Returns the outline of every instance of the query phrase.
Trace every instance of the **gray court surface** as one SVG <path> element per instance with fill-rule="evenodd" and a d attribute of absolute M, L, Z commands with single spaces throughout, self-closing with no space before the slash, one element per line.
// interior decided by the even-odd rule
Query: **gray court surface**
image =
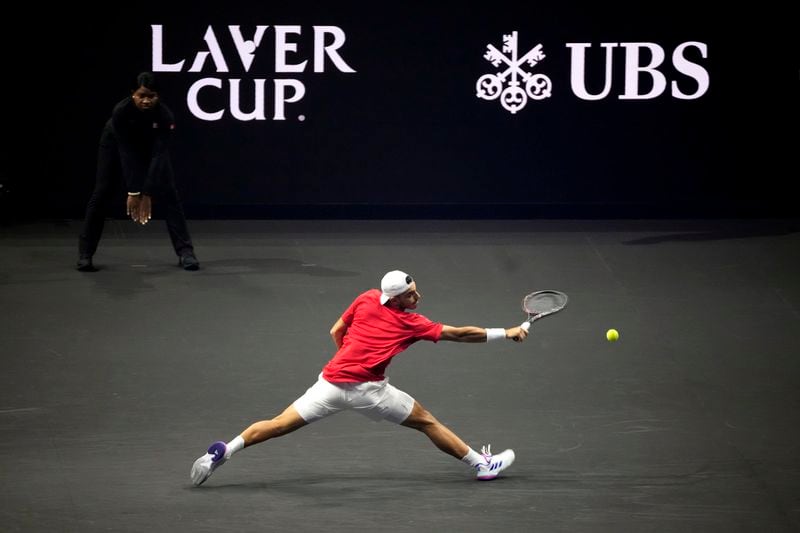
<path fill-rule="evenodd" d="M 178 268 L 162 220 L 143 227 L 119 220 L 109 222 L 95 260 L 99 273 L 75 272 L 78 220 L 7 224 L 0 228 L 0 431 L 0 530 L 48 532 L 343 531 L 677 532 L 798 531 L 800 524 L 800 227 L 796 221 L 645 221 L 189 221 L 202 269 L 191 273 Z M 424 297 L 418 311 L 444 324 L 509 327 L 522 322 L 521 297 L 536 289 L 559 289 L 571 296 L 566 310 L 535 323 L 527 343 L 417 343 L 394 360 L 388 371 L 391 382 L 412 395 L 473 447 L 514 448 L 517 462 L 496 481 L 478 483 L 465 465 L 437 450 L 420 432 L 346 412 L 239 453 L 198 489 L 189 482 L 190 465 L 215 440 L 230 440 L 253 421 L 275 416 L 311 385 L 335 348 L 328 330 L 352 299 L 395 267 L 413 274 Z M 609 327 L 621 332 L 616 344 L 604 339 Z"/>

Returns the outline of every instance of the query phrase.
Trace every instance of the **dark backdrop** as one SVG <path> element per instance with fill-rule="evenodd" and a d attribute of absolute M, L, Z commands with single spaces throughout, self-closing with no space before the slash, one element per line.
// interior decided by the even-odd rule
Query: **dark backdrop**
<path fill-rule="evenodd" d="M 161 72 L 162 96 L 178 116 L 174 160 L 187 213 L 191 218 L 580 217 L 794 216 L 798 212 L 790 190 L 797 175 L 799 44 L 787 9 L 760 3 L 738 13 L 703 10 L 687 3 L 559 5 L 523 1 L 481 6 L 463 3 L 298 2 L 282 3 L 199 2 L 161 7 L 151 4 L 96 8 L 24 9 L 14 34 L 3 35 L 9 68 L 4 83 L 12 137 L 3 151 L 3 212 L 17 216 L 81 218 L 93 184 L 96 144 L 102 125 L 139 70 L 152 69 L 152 24 L 163 25 L 164 63 L 186 59 L 182 72 Z M 624 48 L 614 48 L 611 93 L 600 101 L 581 100 L 570 90 L 570 43 L 587 43 L 587 89 L 598 93 L 604 80 L 602 43 L 650 42 L 662 48 L 667 56 L 658 69 L 667 78 L 667 91 L 652 100 L 622 100 Z M 520 55 L 540 43 L 547 58 L 528 72 L 546 74 L 552 82 L 552 96 L 510 113 L 497 103 L 476 98 L 476 80 L 495 70 L 483 57 L 488 43 L 501 48 L 503 34 L 518 31 Z M 255 80 L 264 80 L 267 120 L 237 121 L 229 116 L 211 123 L 192 115 L 186 99 L 190 86 L 202 77 L 220 79 L 224 90 L 203 92 L 203 106 L 226 108 L 229 79 L 241 79 L 241 110 L 251 110 Z M 685 101 L 669 95 L 672 80 L 685 92 L 693 92 L 697 84 L 672 66 L 672 50 L 688 40 L 705 43 L 709 54 L 686 53 L 709 73 L 709 90 L 700 98 Z M 347 38 L 338 52 L 355 73 L 342 73 L 328 60 L 322 73 L 313 73 L 313 26 L 338 26 Z M 275 25 L 298 25 L 297 53 L 287 55 L 290 62 L 309 61 L 304 73 L 275 73 Z M 246 37 L 259 25 L 270 25 L 247 73 L 239 59 L 227 25 L 239 25 Z M 296 79 L 306 87 L 302 101 L 286 104 L 286 120 L 272 120 L 274 79 Z M 230 71 L 219 74 L 208 59 L 202 72 L 187 72 L 197 53 L 209 49 L 202 37 L 211 25 Z M 644 75 L 639 92 L 648 92 L 648 78 Z"/>

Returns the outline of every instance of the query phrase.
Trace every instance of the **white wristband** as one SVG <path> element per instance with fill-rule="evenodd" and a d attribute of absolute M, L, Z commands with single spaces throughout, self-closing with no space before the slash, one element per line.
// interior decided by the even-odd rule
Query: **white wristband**
<path fill-rule="evenodd" d="M 503 328 L 486 328 L 487 342 L 500 339 L 506 339 L 506 330 Z"/>

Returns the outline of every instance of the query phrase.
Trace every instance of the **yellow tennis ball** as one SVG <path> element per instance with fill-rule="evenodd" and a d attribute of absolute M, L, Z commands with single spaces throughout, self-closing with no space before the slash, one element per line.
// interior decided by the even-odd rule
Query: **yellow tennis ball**
<path fill-rule="evenodd" d="M 611 342 L 618 340 L 619 336 L 618 330 L 614 329 L 609 329 L 606 334 L 606 337 L 608 341 L 613 341 Z"/>

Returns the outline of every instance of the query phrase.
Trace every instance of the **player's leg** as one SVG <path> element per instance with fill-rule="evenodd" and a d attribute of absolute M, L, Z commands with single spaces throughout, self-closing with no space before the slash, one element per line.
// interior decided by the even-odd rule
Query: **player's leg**
<path fill-rule="evenodd" d="M 440 422 L 427 410 L 415 401 L 410 415 L 401 423 L 404 426 L 412 428 L 422 432 L 442 451 L 460 460 L 468 453 L 469 447 L 465 442 L 447 427 Z"/>
<path fill-rule="evenodd" d="M 227 461 L 235 453 L 249 446 L 290 433 L 308 424 L 299 414 L 294 405 L 290 405 L 282 413 L 271 419 L 253 423 L 240 434 L 229 442 L 217 441 L 210 446 L 205 454 L 201 456 L 194 462 L 190 474 L 191 479 L 194 485 L 198 486 L 207 480 L 216 469 Z"/>
<path fill-rule="evenodd" d="M 411 396 L 385 381 L 379 382 L 371 382 L 360 384 L 350 391 L 351 401 L 355 410 L 374 420 L 387 420 L 415 429 L 423 433 L 442 451 L 475 468 L 478 479 L 493 479 L 503 470 L 514 462 L 514 450 L 508 450 L 496 455 L 492 455 L 489 447 L 484 447 L 479 453 L 470 448 L 463 440 L 437 419 Z"/>
<path fill-rule="evenodd" d="M 420 405 L 413 397 L 389 383 L 388 379 L 380 382 L 369 382 L 358 385 L 351 392 L 351 400 L 356 411 L 374 420 L 385 420 L 416 429 L 426 434 L 433 443 L 442 451 L 458 459 L 462 459 L 469 450 L 469 446 L 447 427 L 442 424 L 429 412 Z"/>
<path fill-rule="evenodd" d="M 400 424 L 422 432 L 442 451 L 466 463 L 475 469 L 477 478 L 481 480 L 487 480 L 496 478 L 500 472 L 511 466 L 515 458 L 514 451 L 509 449 L 498 454 L 492 455 L 490 447 L 483 447 L 480 453 L 476 452 L 451 430 L 443 424 L 418 402 L 414 400 L 414 405 L 409 416 Z"/>
<path fill-rule="evenodd" d="M 282 436 L 292 432 L 308 424 L 306 420 L 301 417 L 294 405 L 290 405 L 279 415 L 269 420 L 258 421 L 252 424 L 241 433 L 244 448 L 245 447 L 260 443 L 273 438 Z"/>
<path fill-rule="evenodd" d="M 227 461 L 235 453 L 245 448 L 292 432 L 315 421 L 347 408 L 344 392 L 338 387 L 324 380 L 320 375 L 316 383 L 310 387 L 301 397 L 274 418 L 253 423 L 239 435 L 227 443 L 220 441 L 213 443 L 204 455 L 198 458 L 193 464 L 190 475 L 194 485 L 199 485 L 206 481 L 216 469 Z"/>
<path fill-rule="evenodd" d="M 403 426 L 412 428 L 423 433 L 443 452 L 460 460 L 470 451 L 470 447 L 446 426 L 440 422 L 426 409 L 415 400 L 411 413 L 402 423 Z"/>

